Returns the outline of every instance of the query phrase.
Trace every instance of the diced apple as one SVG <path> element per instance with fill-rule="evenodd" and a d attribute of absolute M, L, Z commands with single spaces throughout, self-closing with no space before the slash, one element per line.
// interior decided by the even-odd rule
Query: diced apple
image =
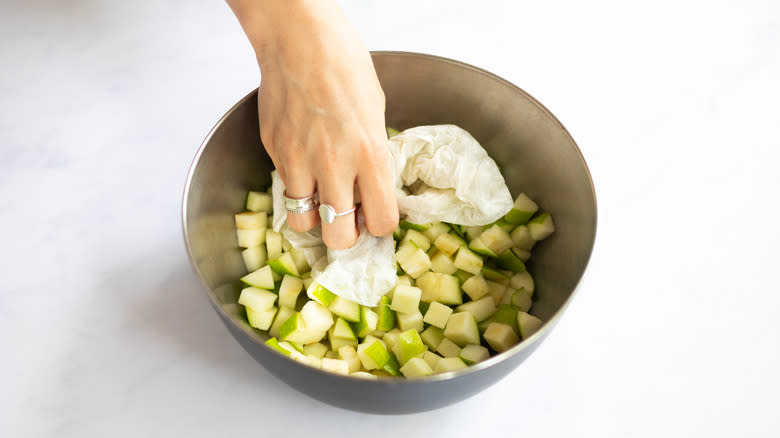
<path fill-rule="evenodd" d="M 236 234 L 238 246 L 242 248 L 249 248 L 261 245 L 265 242 L 266 235 L 266 231 L 265 227 L 260 229 L 253 229 L 249 230 L 243 229 L 237 229 Z"/>
<path fill-rule="evenodd" d="M 424 325 L 422 313 L 418 309 L 416 312 L 410 313 L 396 313 L 397 322 L 398 326 L 401 331 L 406 331 L 411 329 L 415 330 L 419 332 L 423 330 Z"/>
<path fill-rule="evenodd" d="M 443 331 L 442 329 L 434 326 L 430 326 L 422 332 L 420 336 L 424 344 L 432 350 L 436 350 L 441 342 L 444 338 Z"/>
<path fill-rule="evenodd" d="M 261 289 L 254 287 L 247 287 L 242 290 L 239 296 L 238 303 L 247 307 L 251 308 L 256 311 L 260 311 L 269 309 L 273 307 L 277 299 L 277 295 L 267 290 Z"/>
<path fill-rule="evenodd" d="M 429 225 L 431 226 L 426 230 L 422 231 L 424 235 L 428 238 L 430 242 L 434 242 L 439 235 L 446 234 L 451 229 L 450 226 L 445 223 L 441 222 L 435 222 Z"/>
<path fill-rule="evenodd" d="M 532 306 L 533 302 L 531 296 L 526 292 L 524 288 L 521 288 L 516 291 L 512 293 L 511 300 L 511 304 L 516 307 L 523 312 L 528 312 Z"/>
<path fill-rule="evenodd" d="M 542 326 L 542 321 L 538 318 L 525 312 L 518 312 L 517 318 L 518 326 L 522 339 L 526 339 L 538 330 Z"/>
<path fill-rule="evenodd" d="M 538 205 L 524 193 L 520 193 L 515 200 L 513 207 L 504 217 L 505 220 L 513 224 L 519 225 L 527 223 L 531 217 L 538 209 Z"/>
<path fill-rule="evenodd" d="M 335 359 L 323 358 L 321 361 L 321 368 L 325 371 L 331 372 L 344 375 L 348 375 L 350 371 L 349 370 L 349 365 L 347 361 L 339 359 Z"/>
<path fill-rule="evenodd" d="M 466 280 L 461 287 L 464 292 L 473 300 L 480 299 L 488 293 L 488 286 L 485 279 L 482 275 L 474 275 Z"/>
<path fill-rule="evenodd" d="M 378 320 L 376 329 L 386 332 L 392 330 L 395 326 L 395 312 L 392 311 L 390 307 L 390 299 L 386 296 L 382 296 L 379 303 L 375 310 L 378 316 Z"/>
<path fill-rule="evenodd" d="M 478 322 L 485 320 L 494 314 L 496 310 L 496 304 L 492 297 L 486 296 L 478 300 L 465 303 L 459 306 L 455 310 L 458 312 L 469 312 L 476 320 Z"/>
<path fill-rule="evenodd" d="M 527 269 L 521 257 L 523 254 L 520 249 L 510 248 L 501 253 L 496 259 L 495 261 L 498 266 L 516 273 L 523 272 Z"/>
<path fill-rule="evenodd" d="M 402 333 L 400 329 L 394 328 L 384 334 L 382 338 L 387 346 L 388 350 L 392 351 L 395 345 L 399 342 L 400 334 Z"/>
<path fill-rule="evenodd" d="M 428 376 L 433 374 L 433 369 L 429 366 L 425 360 L 420 357 L 414 357 L 408 361 L 400 368 L 400 372 L 407 378 L 420 377 Z"/>
<path fill-rule="evenodd" d="M 360 305 L 352 301 L 337 295 L 331 302 L 328 308 L 331 312 L 341 317 L 350 322 L 360 322 Z"/>
<path fill-rule="evenodd" d="M 485 341 L 497 352 L 504 352 L 519 342 L 519 339 L 512 327 L 503 323 L 492 322 L 487 328 L 484 334 Z"/>
<path fill-rule="evenodd" d="M 265 234 L 265 240 L 267 252 L 268 259 L 276 259 L 282 255 L 282 237 L 281 233 L 272 230 L 268 230 Z"/>
<path fill-rule="evenodd" d="M 248 272 L 252 272 L 257 270 L 266 264 L 267 260 L 266 252 L 265 247 L 261 246 L 255 246 L 253 247 L 247 248 L 242 251 L 242 257 L 246 268 Z"/>
<path fill-rule="evenodd" d="M 298 296 L 303 287 L 303 283 L 301 279 L 290 275 L 284 275 L 278 292 L 279 300 L 279 305 L 291 308 L 295 308 Z"/>
<path fill-rule="evenodd" d="M 246 209 L 253 212 L 262 212 L 266 213 L 272 212 L 273 208 L 273 199 L 271 194 L 261 192 L 249 191 L 247 195 L 246 204 Z"/>
<path fill-rule="evenodd" d="M 273 307 L 261 310 L 255 310 L 250 307 L 246 307 L 247 318 L 250 326 L 260 330 L 266 330 L 270 327 L 277 312 L 277 307 Z"/>
<path fill-rule="evenodd" d="M 367 370 L 371 370 L 383 367 L 390 357 L 389 353 L 384 345 L 379 341 L 375 340 L 372 342 L 365 342 L 360 344 L 357 350 L 357 354 L 363 367 Z"/>
<path fill-rule="evenodd" d="M 274 350 L 288 357 L 291 353 L 288 349 L 281 347 L 279 342 L 278 341 L 275 337 L 272 337 L 265 341 L 265 344 Z"/>
<path fill-rule="evenodd" d="M 469 344 L 464 347 L 460 352 L 459 356 L 467 365 L 471 365 L 485 360 L 489 358 L 490 356 L 488 349 L 480 345 L 474 344 Z"/>
<path fill-rule="evenodd" d="M 462 246 L 458 251 L 454 260 L 454 264 L 457 268 L 475 275 L 479 274 L 483 266 L 483 258 L 472 251 Z"/>
<path fill-rule="evenodd" d="M 457 312 L 451 315 L 444 330 L 444 336 L 454 342 L 461 347 L 468 344 L 480 344 L 480 338 L 476 320 L 472 314 L 467 312 Z"/>
<path fill-rule="evenodd" d="M 303 346 L 304 353 L 308 356 L 313 356 L 323 358 L 328 351 L 328 347 L 324 344 L 318 342 L 311 344 Z"/>
<path fill-rule="evenodd" d="M 438 361 L 436 368 L 434 369 L 434 373 L 438 374 L 448 372 L 455 371 L 468 367 L 459 357 L 446 357 Z"/>
<path fill-rule="evenodd" d="M 241 281 L 251 286 L 263 289 L 272 290 L 275 288 L 274 280 L 274 276 L 270 266 L 266 265 L 261 268 L 242 277 Z"/>
<path fill-rule="evenodd" d="M 280 337 L 280 328 L 284 322 L 286 322 L 295 312 L 293 308 L 284 307 L 280 307 L 269 330 L 269 335 L 276 337 Z"/>
<path fill-rule="evenodd" d="M 422 292 L 421 301 L 428 303 L 437 301 L 443 304 L 456 305 L 462 303 L 462 296 L 459 282 L 457 278 L 451 275 L 432 272 L 427 272 L 418 279 L 416 283 Z"/>
<path fill-rule="evenodd" d="M 488 289 L 488 295 L 493 298 L 495 304 L 498 305 L 500 304 L 506 292 L 507 288 L 505 285 L 495 282 L 491 281 L 487 281 Z"/>
<path fill-rule="evenodd" d="M 485 230 L 480 236 L 479 238 L 490 251 L 495 254 L 500 254 L 509 249 L 514 245 L 510 234 L 498 225 L 493 225 Z"/>
<path fill-rule="evenodd" d="M 238 229 L 250 230 L 265 229 L 267 225 L 267 214 L 263 212 L 255 212 L 247 211 L 234 215 L 236 227 Z"/>
<path fill-rule="evenodd" d="M 444 337 L 439 344 L 436 351 L 444 357 L 458 357 L 461 349 L 462 348 L 448 338 Z"/>
<path fill-rule="evenodd" d="M 420 336 L 415 329 L 403 331 L 399 337 L 399 342 L 394 346 L 393 351 L 401 366 L 407 363 L 413 357 L 421 356 L 427 349 Z"/>
<path fill-rule="evenodd" d="M 390 307 L 394 311 L 402 313 L 412 313 L 417 312 L 422 292 L 420 288 L 406 285 L 397 285 L 394 292 Z"/>
<path fill-rule="evenodd" d="M 290 253 L 283 253 L 278 257 L 274 259 L 268 260 L 268 266 L 270 266 L 272 270 L 280 275 L 291 275 L 296 277 L 300 277 L 300 273 Z"/>
<path fill-rule="evenodd" d="M 420 248 L 418 248 L 407 257 L 403 257 L 407 252 L 397 251 L 396 256 L 397 260 L 403 271 L 413 278 L 418 278 L 430 269 L 431 263 L 429 256 Z M 408 245 L 403 247 L 408 249 Z"/>
<path fill-rule="evenodd" d="M 360 370 L 361 364 L 357 352 L 353 346 L 343 346 L 338 349 L 338 354 L 341 359 L 347 362 L 350 374 Z"/>
<path fill-rule="evenodd" d="M 322 332 L 324 337 L 325 332 L 334 324 L 334 321 L 331 312 L 325 307 L 315 301 L 308 301 L 303 307 L 299 313 L 303 317 L 304 323 L 307 329 L 314 331 Z"/>
<path fill-rule="evenodd" d="M 403 239 L 401 240 L 400 245 L 403 245 L 411 241 L 417 248 L 427 252 L 431 245 L 430 239 L 423 234 L 419 231 L 412 229 L 408 229 Z"/>
<path fill-rule="evenodd" d="M 431 270 L 434 272 L 446 274 L 454 274 L 458 270 L 455 266 L 453 260 L 446 254 L 440 251 L 431 257 Z"/>
<path fill-rule="evenodd" d="M 531 274 L 527 271 L 524 272 L 518 273 L 511 277 L 510 286 L 515 290 L 523 288 L 532 298 L 535 290 L 535 284 Z"/>
<path fill-rule="evenodd" d="M 301 275 L 310 272 L 311 269 L 307 261 L 303 251 L 295 248 L 290 248 L 289 252 L 298 271 Z"/>
<path fill-rule="evenodd" d="M 531 219 L 528 223 L 529 232 L 532 238 L 537 241 L 545 239 L 554 232 L 555 228 L 552 217 L 549 213 L 544 212 L 539 214 Z"/>
<path fill-rule="evenodd" d="M 307 295 L 312 299 L 327 307 L 329 307 L 332 301 L 338 296 L 320 284 L 315 281 L 309 284 L 309 286 L 307 289 Z"/>
<path fill-rule="evenodd" d="M 435 246 L 442 252 L 449 256 L 451 256 L 457 252 L 459 248 L 466 246 L 466 242 L 459 237 L 452 234 L 447 233 L 439 235 L 434 241 L 433 244 Z"/>
<path fill-rule="evenodd" d="M 448 319 L 453 312 L 453 309 L 436 301 L 433 301 L 428 308 L 424 316 L 423 321 L 433 326 L 443 329 L 446 325 Z"/>
<path fill-rule="evenodd" d="M 372 310 L 363 306 L 360 306 L 360 320 L 352 325 L 353 330 L 359 338 L 363 338 L 376 330 L 378 321 L 378 315 Z"/>
<path fill-rule="evenodd" d="M 442 358 L 442 357 L 435 353 L 431 351 L 425 351 L 422 356 L 423 360 L 433 369 L 435 369 L 438 363 Z"/>
<path fill-rule="evenodd" d="M 536 241 L 531 237 L 528 227 L 525 225 L 518 225 L 510 234 L 514 244 L 514 246 L 522 249 L 529 250 L 533 247 Z"/>

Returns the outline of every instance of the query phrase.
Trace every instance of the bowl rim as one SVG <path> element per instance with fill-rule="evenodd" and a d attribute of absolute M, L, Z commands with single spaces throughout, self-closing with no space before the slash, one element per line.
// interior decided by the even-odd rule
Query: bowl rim
<path fill-rule="evenodd" d="M 389 383 L 401 385 L 422 382 L 434 382 L 451 380 L 463 376 L 479 372 L 498 364 L 533 346 L 549 334 L 573 299 L 579 288 L 590 261 L 596 241 L 598 226 L 598 205 L 595 188 L 590 170 L 578 145 L 566 127 L 548 108 L 520 87 L 497 75 L 486 70 L 464 62 L 436 55 L 416 52 L 383 50 L 370 52 L 372 57 L 391 56 L 426 59 L 445 63 L 470 70 L 503 84 L 525 96 L 556 123 L 563 131 L 578 155 L 585 170 L 593 200 L 594 215 L 593 240 L 585 260 L 585 267 L 576 280 L 575 286 L 568 297 L 547 321 L 543 321 L 542 327 L 533 334 L 507 350 L 483 361 L 458 370 L 424 377 L 404 378 L 397 377 L 372 379 L 332 373 L 303 364 L 288 358 L 290 363 L 332 377 L 363 381 L 367 383 Z M 210 301 L 224 321 L 229 321 L 233 328 L 245 333 L 260 345 L 275 354 L 283 355 L 259 341 L 249 327 L 238 323 L 223 307 L 214 302 L 213 291 L 205 282 L 201 272 L 194 260 L 188 234 L 187 218 L 188 214 L 187 202 L 194 174 L 204 150 L 216 132 L 231 115 L 248 100 L 257 94 L 259 88 L 255 88 L 233 105 L 212 127 L 201 143 L 188 170 L 183 191 L 181 215 L 183 235 L 189 261 Z"/>

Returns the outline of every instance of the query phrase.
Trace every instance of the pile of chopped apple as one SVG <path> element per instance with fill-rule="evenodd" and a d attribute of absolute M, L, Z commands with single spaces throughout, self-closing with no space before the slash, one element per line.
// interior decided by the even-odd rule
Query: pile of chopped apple
<path fill-rule="evenodd" d="M 235 215 L 238 241 L 248 273 L 240 279 L 247 287 L 241 291 L 238 303 L 245 307 L 248 323 L 254 328 L 266 331 L 270 336 L 266 344 L 280 353 L 300 362 L 332 372 L 368 378 L 383 376 L 418 377 L 458 370 L 507 350 L 532 334 L 541 326 L 542 321 L 528 313 L 532 307 L 535 284 L 525 266 L 534 244 L 552 234 L 555 226 L 549 213 L 539 212 L 537 204 L 523 193 L 518 196 L 511 211 L 495 223 L 485 226 L 463 226 L 439 222 L 418 225 L 403 220 L 394 234 L 398 272 L 398 282 L 375 307 L 367 307 L 343 298 L 312 279 L 309 266 L 302 252 L 295 249 L 281 235 L 270 228 L 273 200 L 268 192 L 248 192 L 245 212 Z"/>

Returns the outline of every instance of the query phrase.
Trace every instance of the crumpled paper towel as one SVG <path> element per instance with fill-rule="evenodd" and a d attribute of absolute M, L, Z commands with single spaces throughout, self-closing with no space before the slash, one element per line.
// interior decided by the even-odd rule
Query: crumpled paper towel
<path fill-rule="evenodd" d="M 513 205 L 511 195 L 497 166 L 475 139 L 466 131 L 456 125 L 436 125 L 411 128 L 391 138 L 389 144 L 395 168 L 396 191 L 400 212 L 411 222 L 420 224 L 437 221 L 441 221 L 470 226 L 490 224 L 506 214 Z M 273 229 L 280 232 L 296 248 L 302 250 L 312 269 L 312 278 L 334 293 L 363 305 L 372 307 L 397 283 L 396 266 L 392 236 L 374 237 L 367 231 L 362 211 L 358 211 L 358 240 L 353 248 L 342 250 L 327 249 L 321 241 L 321 225 L 305 233 L 293 231 L 287 224 L 283 198 L 284 184 L 274 170 L 272 190 L 274 203 Z M 414 194 L 407 194 L 401 187 L 414 184 L 418 179 L 418 187 Z"/>
<path fill-rule="evenodd" d="M 512 208 L 513 200 L 498 167 L 478 142 L 466 130 L 454 125 L 435 125 L 410 128 L 391 138 L 389 144 L 395 167 L 396 191 L 400 212 L 407 215 L 407 221 L 419 224 L 440 221 L 469 226 L 484 225 L 498 220 Z M 414 193 L 407 193 L 402 187 L 412 185 L 419 179 L 424 185 Z"/>

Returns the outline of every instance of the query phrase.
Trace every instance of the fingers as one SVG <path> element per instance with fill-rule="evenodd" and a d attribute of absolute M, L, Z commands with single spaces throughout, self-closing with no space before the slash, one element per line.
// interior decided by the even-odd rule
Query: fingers
<path fill-rule="evenodd" d="M 321 205 L 331 205 L 337 214 L 353 209 L 354 205 L 353 189 L 354 185 L 354 178 L 348 178 L 343 175 L 335 175 L 317 180 L 318 192 Z M 326 220 L 322 220 L 322 238 L 327 247 L 334 249 L 344 249 L 352 247 L 357 240 L 358 234 L 355 218 L 355 211 L 347 214 L 336 216 L 331 223 L 326 223 Z"/>
<path fill-rule="evenodd" d="M 357 181 L 361 199 L 361 207 L 364 213 L 368 231 L 374 236 L 384 236 L 393 232 L 398 225 L 399 215 L 395 193 L 395 187 L 390 153 L 384 144 L 380 144 L 371 151 L 365 159 L 365 163 L 359 171 Z"/>
<path fill-rule="evenodd" d="M 304 166 L 288 166 L 283 179 L 285 186 L 286 196 L 292 198 L 304 198 L 313 195 L 315 191 L 315 180 Z M 309 231 L 317 225 L 318 221 L 317 210 L 315 209 L 302 213 L 287 212 L 287 221 L 289 225 L 293 230 L 301 232 Z"/>

